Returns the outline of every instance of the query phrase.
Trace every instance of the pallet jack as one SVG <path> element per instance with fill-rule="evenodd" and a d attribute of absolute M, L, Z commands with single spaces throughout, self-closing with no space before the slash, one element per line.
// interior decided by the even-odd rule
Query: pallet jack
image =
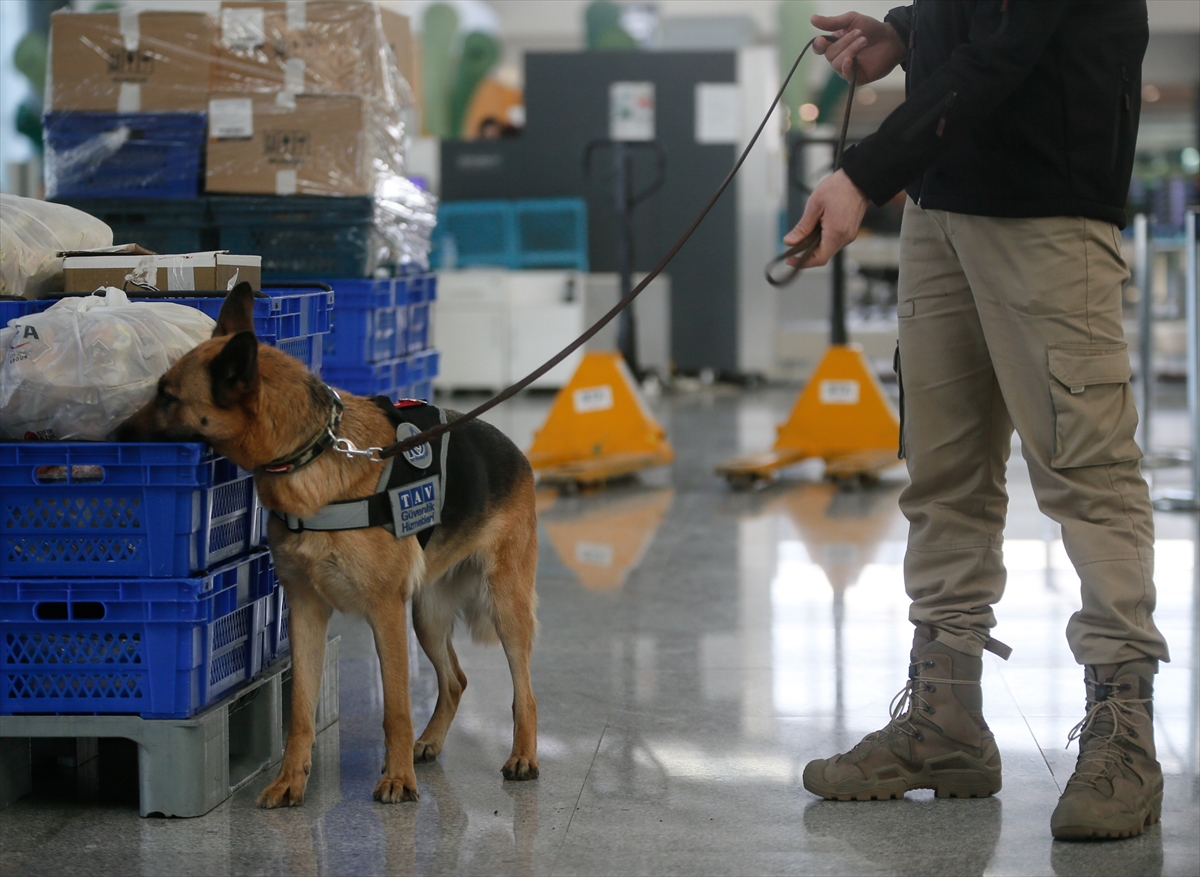
<path fill-rule="evenodd" d="M 664 430 L 646 407 L 637 382 L 639 372 L 633 307 L 621 311 L 618 333 L 619 352 L 587 352 L 567 385 L 559 392 L 543 425 L 536 433 L 527 456 L 541 483 L 555 485 L 566 492 L 595 488 L 645 469 L 671 463 L 675 455 Z M 617 226 L 617 256 L 620 278 L 620 295 L 623 299 L 632 289 L 633 259 L 632 213 L 635 207 L 660 188 L 665 177 L 665 152 L 657 141 L 634 142 L 600 139 L 587 145 L 584 164 L 590 172 L 594 156 L 602 149 L 611 149 Z M 651 150 L 657 163 L 654 180 L 639 193 L 634 190 L 634 154 L 639 149 Z"/>
<path fill-rule="evenodd" d="M 778 427 L 776 441 L 769 451 L 738 456 L 715 467 L 734 489 L 746 489 L 775 480 L 781 470 L 812 457 L 824 460 L 826 477 L 838 482 L 863 484 L 877 482 L 880 472 L 898 462 L 900 419 L 859 346 L 849 342 L 845 314 L 845 273 L 844 252 L 840 251 L 832 258 L 831 313 L 831 344 L 805 388 L 798 397 L 786 422 Z M 812 139 L 801 145 L 837 143 Z M 793 176 L 793 184 L 804 185 Z"/>

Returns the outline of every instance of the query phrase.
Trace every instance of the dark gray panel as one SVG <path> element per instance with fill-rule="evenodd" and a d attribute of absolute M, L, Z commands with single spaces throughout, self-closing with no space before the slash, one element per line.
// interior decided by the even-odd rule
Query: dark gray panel
<path fill-rule="evenodd" d="M 667 181 L 657 193 L 638 207 L 634 220 L 636 269 L 649 271 L 679 237 L 728 172 L 736 157 L 733 145 L 698 145 L 694 138 L 695 83 L 734 81 L 737 58 L 733 52 L 587 52 L 579 53 L 531 53 L 526 56 L 526 129 L 519 140 L 442 144 L 442 195 L 446 200 L 583 196 L 589 204 L 589 256 L 593 271 L 615 271 L 615 215 L 611 185 L 604 182 L 612 164 L 606 153 L 597 157 L 599 180 L 589 181 L 583 172 L 584 153 L 588 142 L 608 137 L 608 88 L 612 81 L 654 81 L 656 88 L 656 132 L 667 153 Z M 667 269 L 672 279 L 672 344 L 674 361 L 680 370 L 693 371 L 706 367 L 729 373 L 737 368 L 736 235 L 736 181 Z M 638 158 L 635 173 L 638 187 L 649 180 L 654 161 L 646 154 Z"/>

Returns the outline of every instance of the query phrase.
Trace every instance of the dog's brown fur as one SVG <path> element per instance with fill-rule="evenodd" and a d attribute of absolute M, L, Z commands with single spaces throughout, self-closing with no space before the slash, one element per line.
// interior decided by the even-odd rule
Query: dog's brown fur
<path fill-rule="evenodd" d="M 537 537 L 533 477 L 528 464 L 505 453 L 506 466 L 518 469 L 489 494 L 476 526 L 441 525 L 423 550 L 414 537 L 398 539 L 382 527 L 330 532 L 292 532 L 274 515 L 270 516 L 268 540 L 290 609 L 290 632 L 294 669 L 291 724 L 280 774 L 259 796 L 259 806 L 270 808 L 301 804 L 311 766 L 315 708 L 322 675 L 327 625 L 333 609 L 362 614 L 373 629 L 383 679 L 386 756 L 374 799 L 387 803 L 418 800 L 414 760 L 432 760 L 440 753 L 467 682 L 451 644 L 455 616 L 463 614 L 476 638 L 502 642 L 514 685 L 514 743 L 502 775 L 513 780 L 537 778 L 536 705 L 530 682 L 530 654 L 535 633 Z M 329 413 L 318 384 L 301 363 L 253 337 L 253 291 L 240 283 L 223 305 L 213 337 L 184 356 L 160 380 L 158 397 L 123 424 L 117 436 L 124 440 L 201 438 L 254 476 L 260 499 L 267 508 L 306 518 L 330 502 L 367 496 L 375 492 L 382 465 L 328 451 L 295 473 L 274 475 L 259 468 L 292 452 L 314 437 Z M 416 637 L 436 669 L 439 695 L 434 712 L 421 737 L 414 741 L 410 711 L 406 603 L 411 597 Z M 394 429 L 380 407 L 367 399 L 341 393 L 346 408 L 338 434 L 360 447 L 385 447 L 395 440 Z M 451 453 L 464 446 L 457 430 Z M 505 440 L 489 433 L 483 445 Z"/>

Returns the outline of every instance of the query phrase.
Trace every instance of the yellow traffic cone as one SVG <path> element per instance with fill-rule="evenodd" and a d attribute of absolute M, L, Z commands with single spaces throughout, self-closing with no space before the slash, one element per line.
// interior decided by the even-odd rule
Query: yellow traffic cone
<path fill-rule="evenodd" d="M 675 457 L 664 431 L 646 407 L 634 381 L 620 354 L 615 352 L 589 352 L 584 356 L 571 380 L 558 394 L 542 428 L 536 432 L 527 456 L 542 482 L 574 486 L 592 486 L 651 467 L 669 464 Z"/>
<path fill-rule="evenodd" d="M 779 427 L 776 442 L 770 451 L 736 457 L 719 465 L 716 471 L 736 487 L 746 487 L 775 477 L 779 470 L 808 458 L 820 458 L 825 461 L 827 477 L 841 479 L 855 477 L 874 478 L 879 471 L 896 463 L 899 440 L 899 417 L 858 345 L 846 344 L 830 347 L 795 404 L 787 421 Z"/>

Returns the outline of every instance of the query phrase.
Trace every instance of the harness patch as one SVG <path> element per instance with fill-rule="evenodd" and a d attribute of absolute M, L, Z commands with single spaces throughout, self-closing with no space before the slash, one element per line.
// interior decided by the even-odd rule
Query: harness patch
<path fill-rule="evenodd" d="M 441 523 L 440 514 L 442 503 L 440 478 L 430 477 L 387 492 L 391 503 L 396 538 L 401 538 L 416 534 Z"/>
<path fill-rule="evenodd" d="M 427 469 L 433 464 L 433 452 L 430 444 L 427 442 L 416 447 L 403 452 L 404 459 L 411 465 L 420 469 Z M 415 424 L 406 421 L 398 424 L 396 428 L 396 441 L 402 441 L 421 432 Z"/>

